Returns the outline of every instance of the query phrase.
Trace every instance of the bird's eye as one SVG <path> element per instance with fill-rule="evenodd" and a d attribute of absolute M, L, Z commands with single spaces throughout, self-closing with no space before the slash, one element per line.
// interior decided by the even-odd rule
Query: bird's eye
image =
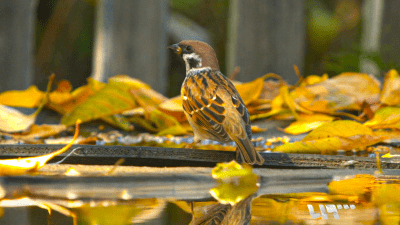
<path fill-rule="evenodd" d="M 186 49 L 186 51 L 192 51 L 193 50 L 192 46 L 187 46 Z"/>

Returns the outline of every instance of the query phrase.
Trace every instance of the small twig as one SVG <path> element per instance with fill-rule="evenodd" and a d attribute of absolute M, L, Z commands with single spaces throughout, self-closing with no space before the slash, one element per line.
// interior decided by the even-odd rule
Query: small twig
<path fill-rule="evenodd" d="M 105 175 L 109 175 L 115 171 L 118 167 L 118 166 L 122 165 L 125 161 L 125 160 L 124 158 L 120 158 L 120 160 L 119 158 L 115 164 L 114 164 L 113 168 L 109 170 L 109 171 L 104 174 Z"/>
<path fill-rule="evenodd" d="M 235 80 L 236 77 L 240 71 L 240 67 L 236 66 L 232 73 L 230 74 L 228 78 L 231 80 Z"/>
<path fill-rule="evenodd" d="M 304 78 L 301 74 L 297 66 L 295 65 L 293 65 L 293 66 L 295 73 L 297 76 L 299 80 L 297 81 L 295 85 L 296 87 L 300 85 L 300 84 L 303 80 Z"/>

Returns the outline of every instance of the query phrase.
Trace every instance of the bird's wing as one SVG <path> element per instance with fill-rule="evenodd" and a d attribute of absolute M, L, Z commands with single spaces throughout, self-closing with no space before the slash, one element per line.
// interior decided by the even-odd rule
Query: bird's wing
<path fill-rule="evenodd" d="M 200 71 L 186 78 L 182 89 L 183 105 L 184 110 L 189 114 L 196 124 L 215 137 L 215 140 L 226 142 L 234 140 L 237 144 L 243 160 L 247 163 L 252 164 L 256 162 L 260 164 L 264 161 L 260 155 L 255 150 L 251 142 L 251 128 L 249 114 L 239 94 L 233 84 L 223 75 L 219 71 L 209 70 L 204 71 Z M 236 109 L 236 113 L 233 111 L 227 113 L 227 109 L 232 110 Z M 238 120 L 240 117 L 242 121 Z"/>
<path fill-rule="evenodd" d="M 183 99 L 183 107 L 196 124 L 213 136 L 217 140 L 223 142 L 229 142 L 230 138 L 227 132 L 223 126 L 226 111 L 225 106 L 226 103 L 223 101 L 221 96 L 217 93 L 217 89 L 221 86 L 220 80 L 213 75 L 217 71 L 207 70 L 205 71 L 200 71 L 189 76 L 185 80 L 183 85 L 181 94 Z"/>

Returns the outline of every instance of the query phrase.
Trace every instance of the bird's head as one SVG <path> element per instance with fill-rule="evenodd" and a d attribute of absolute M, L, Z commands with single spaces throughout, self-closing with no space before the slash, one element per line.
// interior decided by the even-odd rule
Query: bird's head
<path fill-rule="evenodd" d="M 206 43 L 199 41 L 189 40 L 185 40 L 178 43 L 168 47 L 175 53 L 181 56 L 185 62 L 186 67 L 186 71 L 196 68 L 202 68 L 209 67 L 214 70 L 219 70 L 218 61 L 215 52 L 211 46 Z"/>

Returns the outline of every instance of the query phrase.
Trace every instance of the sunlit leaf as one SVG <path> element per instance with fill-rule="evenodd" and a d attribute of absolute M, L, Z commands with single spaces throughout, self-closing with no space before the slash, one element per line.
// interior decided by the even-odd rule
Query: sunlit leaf
<path fill-rule="evenodd" d="M 48 106 L 59 113 L 63 115 L 67 113 L 72 111 L 76 106 L 87 100 L 88 97 L 93 95 L 103 88 L 106 84 L 103 83 L 90 78 L 88 78 L 88 84 L 80 87 L 76 89 L 71 93 L 59 92 L 52 92 L 50 95 L 50 101 Z"/>
<path fill-rule="evenodd" d="M 317 83 L 319 83 L 328 79 L 328 74 L 323 74 L 322 76 L 312 75 L 310 75 L 304 78 L 300 84 L 300 86 L 304 86 L 313 85 Z"/>
<path fill-rule="evenodd" d="M 43 98 L 41 103 L 38 108 L 33 114 L 29 115 L 25 115 L 21 113 L 17 110 L 4 106 L 0 106 L 0 130 L 6 132 L 18 132 L 27 130 L 35 121 L 37 116 L 43 108 L 48 101 L 49 93 L 53 82 L 55 78 L 54 74 L 50 76 L 49 81 L 47 86 L 47 90 L 44 98 Z"/>
<path fill-rule="evenodd" d="M 350 150 L 365 149 L 367 146 L 372 145 L 387 139 L 387 137 L 375 135 L 371 129 L 356 122 L 348 120 L 340 120 L 326 123 L 318 127 L 301 140 L 297 142 L 284 144 L 273 149 L 273 151 L 291 153 L 333 154 L 338 150 Z"/>
<path fill-rule="evenodd" d="M 118 75 L 113 77 L 109 79 L 109 83 L 103 88 L 99 91 L 93 95 L 88 97 L 86 101 L 81 104 L 77 106 L 70 112 L 65 115 L 62 119 L 62 123 L 68 126 L 72 125 L 77 119 L 81 119 L 84 122 L 115 114 L 117 114 L 126 110 L 134 108 L 136 106 L 135 101 L 132 96 L 129 90 L 135 88 L 149 88 L 149 86 L 135 79 L 127 77 L 129 76 Z"/>
<path fill-rule="evenodd" d="M 380 99 L 381 103 L 393 106 L 394 105 L 400 105 L 400 77 L 397 71 L 393 69 L 392 68 L 385 76 L 382 91 L 380 97 Z"/>
<path fill-rule="evenodd" d="M 400 129 L 400 108 L 396 107 L 385 107 L 376 111 L 374 117 L 370 120 L 364 123 L 364 125 L 369 127 L 373 129 L 381 129 L 385 128 Z"/>
<path fill-rule="evenodd" d="M 304 136 L 303 141 L 314 140 L 325 138 L 334 137 L 350 137 L 358 135 L 373 135 L 373 131 L 369 128 L 357 122 L 349 120 L 337 120 L 339 121 L 334 121 L 323 125 L 317 128 L 311 132 L 305 137 Z"/>
<path fill-rule="evenodd" d="M 256 119 L 267 118 L 274 115 L 278 114 L 284 111 L 286 111 L 287 110 L 283 108 L 284 100 L 282 94 L 280 94 L 274 98 L 271 103 L 271 110 L 268 112 L 255 115 L 251 115 L 250 118 L 252 120 Z"/>
<path fill-rule="evenodd" d="M 252 167 L 246 164 L 241 165 L 234 161 L 227 163 L 218 163 L 216 167 L 213 169 L 212 174 L 213 178 L 217 180 L 219 184 L 218 186 L 210 190 L 211 195 L 218 200 L 221 204 L 228 204 L 234 205 L 239 202 L 253 194 L 258 190 L 257 179 L 258 179 L 257 175 L 252 172 Z"/>
<path fill-rule="evenodd" d="M 297 121 L 294 122 L 284 129 L 284 132 L 295 135 L 304 133 L 312 130 L 320 126 L 321 125 L 331 121 L 333 121 L 334 117 L 323 114 L 300 114 Z"/>
<path fill-rule="evenodd" d="M 175 117 L 179 122 L 182 122 L 187 120 L 187 119 L 184 113 L 182 105 L 182 98 L 180 95 L 165 101 L 158 106 L 158 109 L 163 112 Z"/>
<path fill-rule="evenodd" d="M 252 81 L 247 83 L 243 83 L 236 86 L 236 88 L 240 95 L 242 99 L 245 104 L 246 105 L 258 99 L 264 86 L 264 84 L 265 76 L 261 77 L 260 77 Z"/>
<path fill-rule="evenodd" d="M 50 160 L 56 156 L 63 153 L 69 149 L 77 138 L 79 134 L 79 126 L 80 120 L 76 124 L 75 134 L 72 140 L 69 144 L 57 151 L 45 155 L 33 157 L 29 157 L 13 159 L 6 159 L 0 160 L 0 176 L 20 175 L 26 173 L 35 171 L 42 167 Z"/>
<path fill-rule="evenodd" d="M 0 104 L 3 105 L 15 107 L 20 107 L 31 108 L 38 107 L 42 101 L 45 96 L 45 93 L 41 91 L 35 86 L 30 86 L 27 90 L 19 91 L 14 90 L 10 91 L 7 91 L 0 94 Z"/>
<path fill-rule="evenodd" d="M 146 129 L 154 132 L 158 132 L 157 136 L 158 135 L 165 135 L 169 134 L 174 135 L 179 135 L 186 134 L 187 130 L 178 122 L 176 118 L 161 111 L 155 108 L 156 102 L 150 102 L 145 98 L 136 92 L 136 90 L 132 90 L 131 92 L 134 97 L 136 101 L 145 111 L 145 118 L 143 119 L 139 117 L 131 118 L 131 121 L 137 123 Z"/>
<path fill-rule="evenodd" d="M 295 102 L 306 109 L 315 112 L 320 112 L 331 113 L 337 110 L 341 110 L 345 109 L 350 110 L 359 110 L 364 101 L 370 104 L 376 103 L 379 101 L 380 87 L 380 83 L 373 76 L 359 73 L 344 73 L 327 80 L 312 85 L 299 87 L 292 91 L 291 95 Z"/>

